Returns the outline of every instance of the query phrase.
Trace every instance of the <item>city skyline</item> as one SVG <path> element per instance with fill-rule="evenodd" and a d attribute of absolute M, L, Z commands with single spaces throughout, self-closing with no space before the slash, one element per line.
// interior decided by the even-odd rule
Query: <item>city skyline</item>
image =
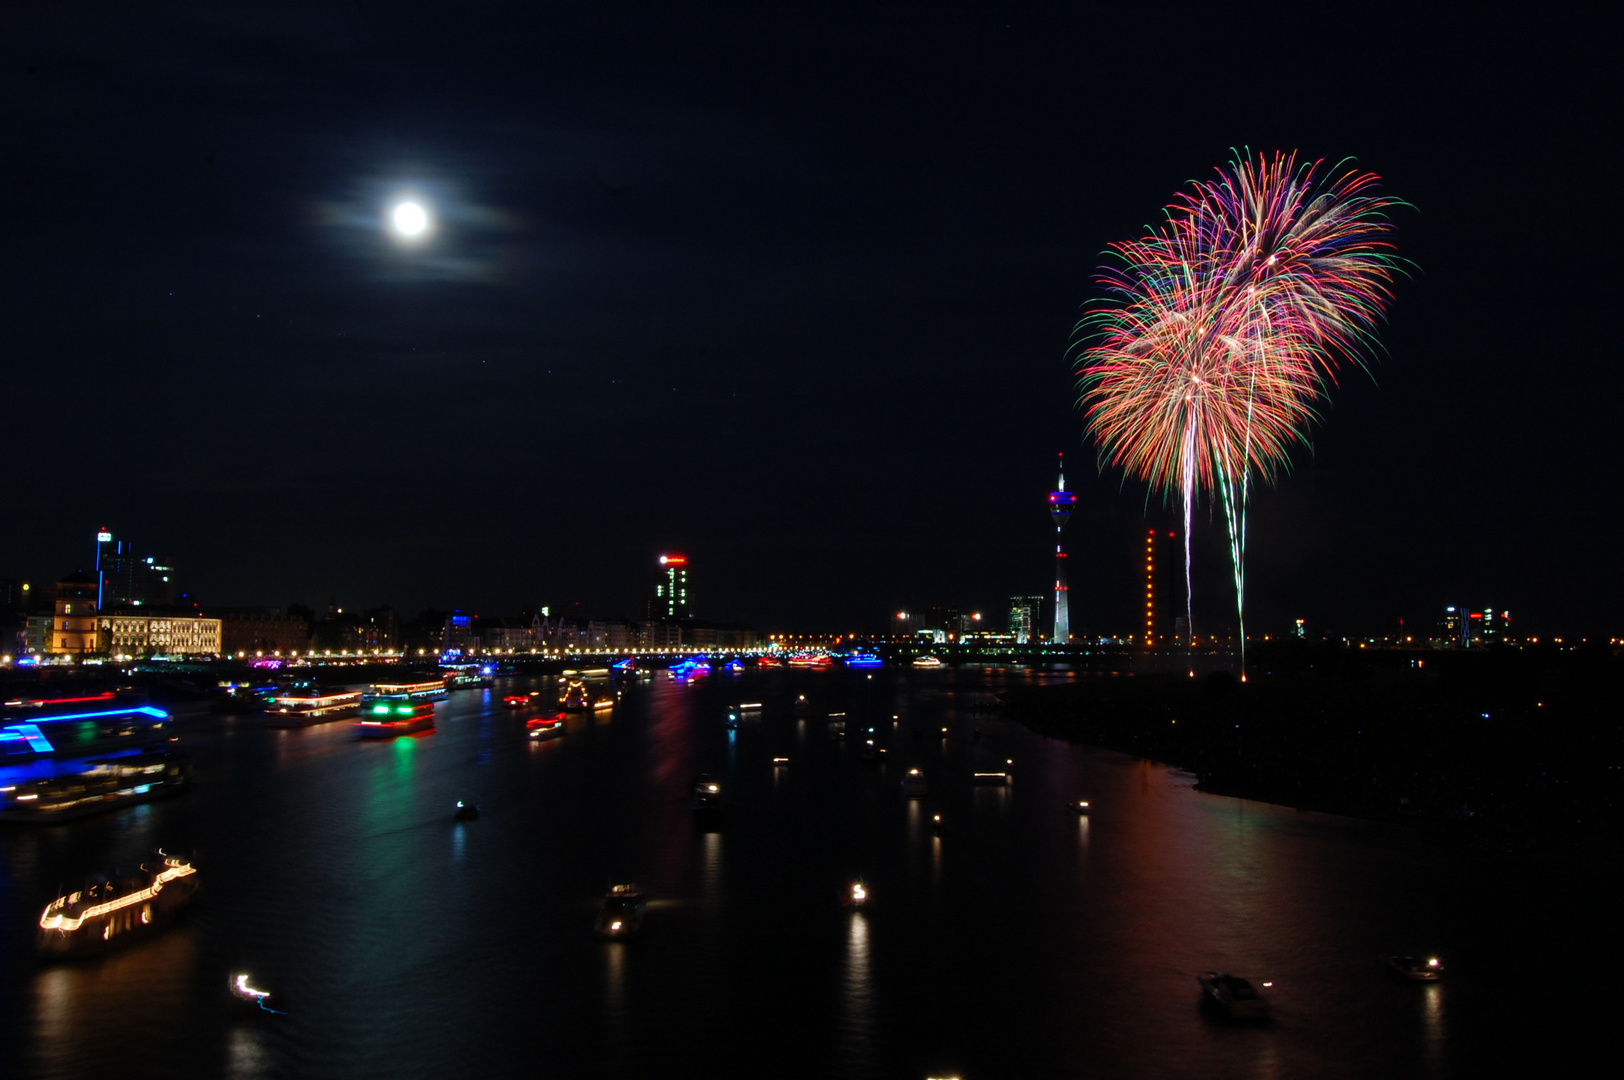
<path fill-rule="evenodd" d="M 754 13 L 622 22 L 594 13 L 469 14 L 465 40 L 351 13 L 285 14 L 274 25 L 170 15 L 89 25 L 60 14 L 12 24 L 17 168 L 0 182 L 18 212 L 8 352 L 18 447 L 53 445 L 52 461 L 21 460 L 1 497 L 0 575 L 42 578 L 89 566 L 83 534 L 106 521 L 172 555 L 190 592 L 228 605 L 347 595 L 355 606 L 494 608 L 513 596 L 558 596 L 592 610 L 637 614 L 644 582 L 628 568 L 664 546 L 729 571 L 706 582 L 706 612 L 759 625 L 809 627 L 944 599 L 989 610 L 1049 580 L 1048 523 L 1033 510 L 1056 449 L 1070 452 L 1072 623 L 1130 628 L 1140 583 L 1131 571 L 1145 529 L 1179 524 L 1141 486 L 1099 473 L 1075 406 L 1073 330 L 1108 242 L 1134 233 L 1180 187 L 1239 147 L 1357 161 L 1416 208 L 1394 219 L 1412 275 L 1398 283 L 1383 356 L 1344 375 L 1308 452 L 1249 508 L 1248 622 L 1265 633 L 1306 615 L 1325 625 L 1365 629 L 1463 602 L 1505 605 L 1531 630 L 1617 634 L 1619 507 L 1594 491 L 1617 454 L 1606 409 L 1621 378 L 1594 316 L 1612 293 L 1611 219 L 1595 217 L 1616 150 L 1591 135 L 1617 95 L 1594 23 L 1416 15 L 1398 36 L 1372 24 L 1334 25 L 1357 69 L 1280 89 L 1267 65 L 1234 71 L 1196 108 L 1162 86 L 1141 96 L 1134 43 L 1159 34 L 1159 16 L 1032 10 L 863 16 Z M 1202 504 L 1193 523 L 1197 626 L 1226 620 L 1223 524 Z M 1245 14 L 1167 43 L 1166 63 L 1187 64 L 1250 39 L 1264 24 Z M 92 438 L 53 443 L 58 411 L 90 385 Z M 413 199 L 425 208 L 422 233 L 399 234 L 391 209 Z M 170 442 L 130 444 L 128 431 L 161 426 L 185 434 Z M 1510 318 L 1528 295 L 1541 298 L 1538 322 Z M 1330 33 L 1330 14 L 1310 14 L 1297 33 Z M 1572 242 L 1579 221 L 1594 222 L 1602 242 Z"/>

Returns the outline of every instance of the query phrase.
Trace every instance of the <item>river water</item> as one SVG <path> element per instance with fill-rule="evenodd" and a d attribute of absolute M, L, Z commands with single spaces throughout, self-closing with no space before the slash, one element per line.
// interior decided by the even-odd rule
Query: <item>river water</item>
<path fill-rule="evenodd" d="M 942 671 L 774 671 L 680 683 L 665 677 L 628 687 L 612 713 L 571 717 L 566 737 L 535 744 L 500 696 L 553 683 L 518 677 L 441 702 L 434 733 L 387 742 L 357 742 L 347 724 L 274 732 L 250 717 L 193 716 L 181 723 L 199 783 L 183 796 L 65 825 L 0 830 L 0 1077 L 947 1077 L 1380 1077 L 1500 1075 L 1514 1066 L 1553 1071 L 1604 1047 L 1618 993 L 1617 880 L 1597 869 L 1433 849 L 1405 830 L 1195 792 L 1191 775 L 1123 755 L 1039 738 L 987 708 L 997 689 L 1055 675 L 969 667 Z M 182 925 L 102 960 L 46 965 L 32 959 L 33 925 L 60 885 L 101 867 L 135 865 L 155 847 L 196 854 L 204 891 Z M 1269 982 L 1274 1021 L 1260 1027 L 1225 1027 L 1200 1012 L 1195 974 L 1213 967 Z M 639 880 L 652 898 L 640 937 L 606 944 L 590 935 L 597 903 L 610 882 Z M 1381 954 L 1434 951 L 1448 959 L 1449 981 L 1424 987 L 1384 979 Z M 229 973 L 244 970 L 273 991 L 286 1015 L 243 1013 L 225 994 Z M 716 773 L 733 805 L 716 823 L 696 823 L 686 796 L 698 771 Z M 874 899 L 860 914 L 841 907 L 843 888 L 860 875 Z M 911 800 L 899 783 L 907 766 L 924 769 L 932 792 Z M 722 723 L 727 705 L 764 703 L 735 734 Z M 865 764 L 860 751 L 870 725 L 887 762 Z M 972 773 L 1005 769 L 1009 787 L 973 786 Z M 481 805 L 478 822 L 453 823 L 458 798 Z M 845 711 L 848 735 L 833 739 L 822 717 Z M 1063 811 L 1077 797 L 1093 803 L 1086 819 Z M 802 692 L 813 716 L 792 715 Z"/>

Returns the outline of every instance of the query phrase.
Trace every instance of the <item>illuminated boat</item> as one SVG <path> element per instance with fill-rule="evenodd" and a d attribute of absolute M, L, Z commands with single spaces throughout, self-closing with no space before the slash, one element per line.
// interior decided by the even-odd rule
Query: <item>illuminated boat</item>
<path fill-rule="evenodd" d="M 363 696 L 362 706 L 364 712 L 377 701 L 405 698 L 413 700 L 432 701 L 445 700 L 448 696 L 445 678 L 435 678 L 409 682 L 373 684 L 369 691 Z"/>
<path fill-rule="evenodd" d="M 834 663 L 833 658 L 827 653 L 818 653 L 809 658 L 809 666 L 819 669 L 832 667 Z"/>
<path fill-rule="evenodd" d="M 1422 982 L 1436 982 L 1442 979 L 1444 972 L 1444 966 L 1438 957 L 1421 958 L 1410 956 L 1389 956 L 1384 958 L 1384 968 L 1393 976 L 1407 981 Z"/>
<path fill-rule="evenodd" d="M 863 881 L 859 878 L 850 884 L 843 898 L 843 906 L 853 909 L 863 908 L 869 901 L 870 895 Z"/>
<path fill-rule="evenodd" d="M 547 739 L 563 735 L 565 731 L 565 715 L 562 711 L 552 716 L 546 717 L 536 717 L 526 722 L 527 736 L 532 739 Z"/>
<path fill-rule="evenodd" d="M 94 878 L 82 889 L 60 897 L 46 907 L 39 920 L 36 950 L 44 958 L 64 958 L 101 953 L 152 934 L 173 922 L 176 915 L 193 899 L 198 887 L 198 873 L 189 861 L 160 853 L 136 874 L 119 876 L 105 875 Z"/>
<path fill-rule="evenodd" d="M 864 651 L 850 654 L 846 660 L 846 666 L 850 668 L 876 668 L 882 666 L 882 660 L 878 653 Z"/>
<path fill-rule="evenodd" d="M 573 679 L 567 683 L 561 699 L 562 706 L 565 711 L 580 712 L 611 708 L 615 702 L 614 696 L 605 689 L 594 687 L 579 679 Z"/>
<path fill-rule="evenodd" d="M 810 713 L 810 706 L 805 694 L 798 695 L 793 707 L 793 714 L 797 717 L 807 717 Z"/>
<path fill-rule="evenodd" d="M 391 738 L 433 728 L 436 722 L 433 701 L 392 699 L 376 701 L 368 707 L 355 727 L 358 735 L 363 738 Z"/>
<path fill-rule="evenodd" d="M 634 935 L 641 929 L 646 903 L 646 897 L 640 885 L 629 883 L 612 886 L 604 898 L 595 921 L 595 931 L 599 936 L 609 940 L 623 939 Z"/>
<path fill-rule="evenodd" d="M 783 666 L 783 661 L 778 657 L 771 655 L 761 655 L 756 660 L 756 665 L 758 669 L 765 668 L 774 668 Z"/>
<path fill-rule="evenodd" d="M 273 1013 L 279 1012 L 270 1006 L 271 992 L 256 988 L 250 982 L 251 976 L 245 973 L 232 975 L 229 982 L 229 991 L 233 999 L 245 1005 Z"/>
<path fill-rule="evenodd" d="M 120 748 L 138 747 L 167 737 L 168 712 L 149 705 L 130 706 L 118 704 L 113 693 L 109 692 L 85 697 L 8 701 L 0 718 L 0 762 L 17 762 L 56 755 L 93 755 Z"/>
<path fill-rule="evenodd" d="M 1202 1005 L 1225 1019 L 1240 1021 L 1260 1021 L 1268 1018 L 1268 1004 L 1247 979 L 1229 974 L 1209 971 L 1197 977 L 1202 993 Z"/>
<path fill-rule="evenodd" d="M 463 665 L 454 668 L 444 679 L 447 690 L 488 687 L 492 682 L 493 668 L 487 665 Z"/>
<path fill-rule="evenodd" d="M 923 669 L 937 669 L 945 666 L 942 660 L 932 654 L 914 659 L 912 663 L 912 667 Z"/>
<path fill-rule="evenodd" d="M 470 801 L 458 800 L 454 814 L 454 821 L 461 822 L 478 820 L 480 815 L 480 809 L 478 805 Z"/>
<path fill-rule="evenodd" d="M 715 810 L 725 806 L 721 785 L 714 776 L 708 773 L 700 773 L 694 779 L 691 790 L 691 805 L 695 811 Z"/>
<path fill-rule="evenodd" d="M 92 760 L 90 770 L 77 774 L 23 781 L 0 788 L 0 820 L 24 823 L 47 823 L 64 822 L 181 792 L 190 784 L 190 756 L 162 751 L 149 751 L 112 758 Z"/>
<path fill-rule="evenodd" d="M 928 794 L 928 783 L 922 770 L 916 767 L 909 769 L 902 781 L 902 791 L 909 797 L 922 797 Z"/>
<path fill-rule="evenodd" d="M 1067 812 L 1080 816 L 1087 816 L 1090 812 L 1090 805 L 1088 801 L 1084 800 L 1077 800 L 1066 804 L 1066 808 Z"/>
<path fill-rule="evenodd" d="M 266 727 L 287 728 L 311 726 L 356 716 L 361 711 L 363 694 L 359 691 L 343 691 L 329 692 L 312 691 L 279 695 L 274 698 L 264 721 Z"/>
<path fill-rule="evenodd" d="M 731 675 L 743 674 L 745 668 L 743 662 L 739 658 L 735 657 L 728 660 L 723 666 L 723 673 Z"/>

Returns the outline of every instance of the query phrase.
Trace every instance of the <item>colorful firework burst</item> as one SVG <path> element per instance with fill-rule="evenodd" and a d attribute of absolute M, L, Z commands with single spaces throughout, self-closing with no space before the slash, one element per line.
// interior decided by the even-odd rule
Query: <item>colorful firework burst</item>
<path fill-rule="evenodd" d="M 1210 181 L 1195 182 L 1166 208 L 1163 225 L 1138 239 L 1110 245 L 1119 265 L 1103 269 L 1097 280 L 1108 295 L 1078 325 L 1088 343 L 1078 373 L 1082 403 L 1102 461 L 1183 504 L 1188 598 L 1190 518 L 1200 493 L 1217 497 L 1228 524 L 1244 658 L 1244 572 L 1245 516 L 1252 473 L 1270 481 L 1288 464 L 1291 448 L 1307 442 L 1310 427 L 1341 363 L 1362 363 L 1392 295 L 1392 280 L 1400 265 L 1390 239 L 1389 211 L 1402 202 L 1380 195 L 1375 174 L 1333 169 L 1322 179 L 1322 162 L 1298 165 L 1295 154 L 1253 158 L 1247 151 Z"/>

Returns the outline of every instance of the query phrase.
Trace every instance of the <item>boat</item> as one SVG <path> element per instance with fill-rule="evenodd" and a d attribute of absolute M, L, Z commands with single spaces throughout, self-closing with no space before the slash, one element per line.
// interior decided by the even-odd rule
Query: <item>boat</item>
<path fill-rule="evenodd" d="M 1226 973 L 1210 971 L 1196 977 L 1202 992 L 1202 1002 L 1205 1007 L 1226 1019 L 1233 1020 L 1262 1020 L 1268 1017 L 1268 1004 L 1247 979 Z"/>
<path fill-rule="evenodd" d="M 739 658 L 735 657 L 728 660 L 723 666 L 723 673 L 731 675 L 743 674 L 745 666 Z"/>
<path fill-rule="evenodd" d="M 933 655 L 928 655 L 916 658 L 912 661 L 912 666 L 916 668 L 927 669 L 936 669 L 945 666 L 942 660 Z"/>
<path fill-rule="evenodd" d="M 264 720 L 264 726 L 276 728 L 293 728 L 311 726 L 357 716 L 361 709 L 363 695 L 361 691 L 344 691 L 324 692 L 313 690 L 285 693 L 274 697 Z"/>
<path fill-rule="evenodd" d="M 904 794 L 910 797 L 922 797 L 928 794 L 928 783 L 924 774 L 918 767 L 909 769 L 903 779 L 901 784 Z"/>
<path fill-rule="evenodd" d="M 933 814 L 931 828 L 933 834 L 939 837 L 944 835 L 947 830 L 946 824 L 941 813 Z"/>
<path fill-rule="evenodd" d="M 590 686 L 582 679 L 571 679 L 566 684 L 560 700 L 564 710 L 572 712 L 585 712 L 613 705 L 614 698 L 605 692 Z"/>
<path fill-rule="evenodd" d="M 83 697 L 8 701 L 0 709 L 0 761 L 9 764 L 53 756 L 86 756 L 147 745 L 167 737 L 168 712 L 153 706 L 120 704 L 111 691 Z"/>
<path fill-rule="evenodd" d="M 1383 961 L 1386 970 L 1395 977 L 1414 982 L 1436 982 L 1441 980 L 1445 970 L 1441 960 L 1436 957 L 1419 958 L 1412 956 L 1387 956 Z"/>
<path fill-rule="evenodd" d="M 793 707 L 793 714 L 797 717 L 806 717 L 810 715 L 810 706 L 805 694 L 798 695 Z"/>
<path fill-rule="evenodd" d="M 780 768 L 787 768 L 790 763 L 790 759 L 785 756 L 776 756 L 772 758 L 772 764 L 775 769 Z"/>
<path fill-rule="evenodd" d="M 159 853 L 135 873 L 98 875 L 83 888 L 55 899 L 41 914 L 36 942 L 36 953 L 46 958 L 67 958 L 104 952 L 152 934 L 168 926 L 195 895 L 198 888 L 198 873 L 188 860 Z"/>
<path fill-rule="evenodd" d="M 373 684 L 362 697 L 362 712 L 367 711 L 368 707 L 380 701 L 393 701 L 399 699 L 434 701 L 445 700 L 449 695 L 444 677 L 407 682 Z"/>
<path fill-rule="evenodd" d="M 870 896 L 863 881 L 859 878 L 851 883 L 846 890 L 842 903 L 846 908 L 857 909 L 862 908 L 868 903 Z"/>
<path fill-rule="evenodd" d="M 865 764 L 878 764 L 884 761 L 887 755 L 887 749 L 877 746 L 874 738 L 867 738 L 860 753 L 861 759 Z"/>
<path fill-rule="evenodd" d="M 730 708 L 727 712 L 725 718 L 725 726 L 731 730 L 736 730 L 740 725 L 740 715 L 737 709 Z"/>
<path fill-rule="evenodd" d="M 361 720 L 355 725 L 358 735 L 363 738 L 389 738 L 431 729 L 435 726 L 435 706 L 431 700 L 405 701 L 396 699 L 389 701 L 379 701 L 373 704 L 364 712 Z"/>
<path fill-rule="evenodd" d="M 233 999 L 245 1005 L 275 1014 L 279 1011 L 270 1006 L 271 992 L 251 986 L 251 976 L 246 973 L 239 973 L 230 977 L 228 988 Z"/>
<path fill-rule="evenodd" d="M 1081 816 L 1085 816 L 1089 814 L 1090 810 L 1090 805 L 1088 801 L 1084 800 L 1078 800 L 1066 803 L 1066 810 L 1070 813 Z"/>
<path fill-rule="evenodd" d="M 819 653 L 810 657 L 807 665 L 817 669 L 829 668 L 833 666 L 834 662 L 832 656 L 827 653 Z"/>
<path fill-rule="evenodd" d="M 972 783 L 976 785 L 989 786 L 1004 786 L 1010 783 L 1011 777 L 1008 772 L 976 772 L 972 774 Z"/>
<path fill-rule="evenodd" d="M 865 651 L 851 653 L 846 659 L 846 667 L 851 668 L 876 668 L 882 666 L 882 660 L 878 653 Z"/>
<path fill-rule="evenodd" d="M 504 696 L 502 702 L 504 708 L 515 709 L 527 708 L 538 695 L 534 693 L 528 694 L 512 694 Z"/>
<path fill-rule="evenodd" d="M 640 930 L 646 905 L 646 896 L 641 886 L 633 883 L 613 885 L 603 899 L 595 923 L 595 931 L 600 937 L 610 940 L 622 939 L 635 935 Z"/>
<path fill-rule="evenodd" d="M 783 666 L 783 661 L 778 657 L 771 655 L 761 655 L 756 660 L 756 665 L 758 669 L 765 668 L 774 668 Z"/>
<path fill-rule="evenodd" d="M 191 762 L 189 755 L 161 750 L 152 750 L 117 757 L 92 759 L 88 770 L 74 774 L 20 781 L 0 788 L 0 821 L 43 824 L 69 821 L 182 792 L 190 785 Z"/>
<path fill-rule="evenodd" d="M 714 776 L 708 773 L 700 773 L 695 777 L 691 789 L 691 804 L 695 811 L 719 809 L 725 804 L 720 783 Z"/>
<path fill-rule="evenodd" d="M 741 702 L 736 707 L 741 716 L 759 715 L 762 709 L 762 703 L 758 702 Z"/>
<path fill-rule="evenodd" d="M 827 727 L 830 732 L 844 733 L 847 729 L 847 725 L 844 712 L 830 713 L 827 718 Z"/>
<path fill-rule="evenodd" d="M 493 672 L 491 666 L 471 665 L 462 665 L 449 669 L 450 673 L 445 678 L 445 684 L 448 690 L 486 687 L 491 685 Z"/>
<path fill-rule="evenodd" d="M 565 731 L 565 715 L 562 711 L 551 716 L 534 718 L 526 722 L 526 731 L 529 738 L 538 740 L 551 738 L 563 735 Z"/>

